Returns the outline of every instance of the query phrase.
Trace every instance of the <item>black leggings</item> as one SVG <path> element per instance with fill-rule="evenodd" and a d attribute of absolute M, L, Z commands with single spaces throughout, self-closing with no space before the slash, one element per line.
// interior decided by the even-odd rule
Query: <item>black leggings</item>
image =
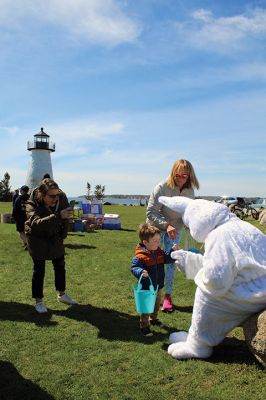
<path fill-rule="evenodd" d="M 33 267 L 32 284 L 32 298 L 38 298 L 43 299 L 43 290 L 45 271 L 45 260 L 41 260 L 33 259 L 33 263 L 34 263 Z M 51 260 L 53 264 L 54 270 L 54 281 L 56 290 L 60 292 L 65 292 L 65 266 L 64 255 L 63 257 Z"/>

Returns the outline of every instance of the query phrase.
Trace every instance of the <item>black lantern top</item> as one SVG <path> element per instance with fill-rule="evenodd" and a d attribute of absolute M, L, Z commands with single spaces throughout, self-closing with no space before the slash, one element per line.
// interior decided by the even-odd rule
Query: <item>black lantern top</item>
<path fill-rule="evenodd" d="M 38 133 L 34 135 L 34 142 L 28 142 L 27 148 L 29 151 L 32 150 L 36 149 L 43 150 L 48 150 L 54 152 L 55 150 L 55 143 L 53 143 L 49 142 L 49 136 L 48 134 L 44 132 L 43 128 L 40 129 L 42 130 Z"/>

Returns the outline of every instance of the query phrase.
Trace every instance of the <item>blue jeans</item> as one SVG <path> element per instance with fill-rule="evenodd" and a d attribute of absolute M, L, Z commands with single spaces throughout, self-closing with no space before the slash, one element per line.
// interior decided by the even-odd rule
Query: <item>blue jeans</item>
<path fill-rule="evenodd" d="M 175 276 L 176 268 L 175 263 L 170 263 L 172 264 L 165 264 L 165 293 L 170 295 L 172 291 Z M 179 229 L 181 230 L 177 232 L 177 236 L 175 240 L 170 239 L 167 233 L 162 231 L 161 236 L 161 246 L 163 247 L 166 254 L 170 254 L 173 245 L 176 244 L 180 244 L 182 233 L 182 229 Z"/>

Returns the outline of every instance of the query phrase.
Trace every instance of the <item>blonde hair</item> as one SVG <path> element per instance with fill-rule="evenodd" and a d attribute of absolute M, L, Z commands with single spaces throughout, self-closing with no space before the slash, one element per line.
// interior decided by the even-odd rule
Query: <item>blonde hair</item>
<path fill-rule="evenodd" d="M 172 168 L 169 176 L 167 179 L 167 185 L 171 188 L 173 189 L 175 187 L 175 183 L 174 178 L 176 173 L 180 172 L 188 174 L 188 178 L 185 184 L 184 183 L 184 188 L 189 188 L 193 187 L 194 188 L 199 189 L 199 183 L 194 171 L 194 169 L 192 165 L 188 160 L 180 159 L 181 160 L 176 160 Z"/>
<path fill-rule="evenodd" d="M 148 240 L 158 234 L 160 235 L 160 230 L 156 227 L 150 224 L 146 223 L 139 225 L 139 237 L 141 242 L 143 242 L 143 240 Z"/>

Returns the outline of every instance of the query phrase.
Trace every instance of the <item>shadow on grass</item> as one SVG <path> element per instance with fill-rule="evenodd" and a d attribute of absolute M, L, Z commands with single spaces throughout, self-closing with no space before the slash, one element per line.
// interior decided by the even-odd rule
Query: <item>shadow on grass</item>
<path fill-rule="evenodd" d="M 241 340 L 236 338 L 226 337 L 223 342 L 214 348 L 214 352 L 209 361 L 213 363 L 221 363 L 230 364 L 230 363 L 247 364 L 252 365 L 256 363 L 259 365 L 255 358 L 249 349 L 245 341 L 246 340 Z"/>
<path fill-rule="evenodd" d="M 89 304 L 87 305 L 75 305 L 65 310 L 52 310 L 53 314 L 62 316 L 79 321 L 86 322 L 98 328 L 99 332 L 97 337 L 113 341 L 131 341 L 144 342 L 148 344 L 151 344 L 155 342 L 165 340 L 166 336 L 168 336 L 171 329 L 166 326 L 158 330 L 158 328 L 152 329 L 154 332 L 154 336 L 150 338 L 144 338 L 141 334 L 139 328 L 139 317 L 124 313 L 113 309 L 101 308 Z"/>
<path fill-rule="evenodd" d="M 49 394 L 49 393 L 42 389 L 31 381 L 26 379 L 22 377 L 14 366 L 14 365 L 7 361 L 0 361 L 0 383 L 1 381 L 0 398 L 2 400 L 52 400 L 55 398 Z"/>
<path fill-rule="evenodd" d="M 49 312 L 44 314 L 38 314 L 35 310 L 33 306 L 15 302 L 0 302 L 0 321 L 4 320 L 33 323 L 41 327 L 54 326 L 59 322 L 49 320 L 53 314 L 79 321 L 86 322 L 94 326 L 99 330 L 98 337 L 113 341 L 130 341 L 143 342 L 147 344 L 151 344 L 158 341 L 164 341 L 173 330 L 167 326 L 160 328 L 151 327 L 154 332 L 154 336 L 150 338 L 144 338 L 141 334 L 139 328 L 139 317 L 128 314 L 111 309 L 97 307 L 90 305 L 74 305 L 65 310 L 53 310 L 49 309 Z"/>
<path fill-rule="evenodd" d="M 175 310 L 181 312 L 188 313 L 192 313 L 193 309 L 193 306 L 176 306 L 175 304 L 174 309 Z"/>
<path fill-rule="evenodd" d="M 65 248 L 72 249 L 95 249 L 98 247 L 82 244 L 65 244 L 65 246 L 64 244 Z"/>
<path fill-rule="evenodd" d="M 76 237 L 74 236 L 78 237 L 80 236 L 83 237 L 86 235 L 84 233 L 76 234 L 78 233 L 68 233 L 67 236 L 72 236 Z"/>
<path fill-rule="evenodd" d="M 213 353 L 211 357 L 207 359 L 201 359 L 201 361 L 208 362 L 214 364 L 221 364 L 219 363 L 228 364 L 242 364 L 251 365 L 255 364 L 260 365 L 250 351 L 245 341 L 236 338 L 232 338 L 226 337 L 222 343 L 214 347 Z M 162 349 L 167 352 L 169 344 L 165 343 L 162 345 Z M 187 360 L 181 360 L 184 362 Z"/>
<path fill-rule="evenodd" d="M 120 228 L 120 231 L 131 232 L 136 232 L 136 229 L 130 229 Z"/>
<path fill-rule="evenodd" d="M 27 322 L 34 323 L 39 326 L 44 327 L 57 325 L 57 321 L 50 321 L 52 314 L 50 312 L 43 314 L 38 314 L 33 306 L 26 304 L 14 302 L 6 302 L 0 301 L 0 320 L 5 320 L 21 322 Z"/>

